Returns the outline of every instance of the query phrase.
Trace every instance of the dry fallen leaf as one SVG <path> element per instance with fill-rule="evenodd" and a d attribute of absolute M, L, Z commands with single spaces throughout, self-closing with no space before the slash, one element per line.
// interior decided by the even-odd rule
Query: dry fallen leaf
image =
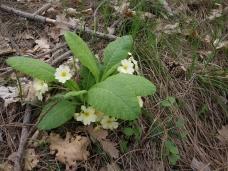
<path fill-rule="evenodd" d="M 33 48 L 35 49 L 39 49 L 45 51 L 50 49 L 50 47 L 49 43 L 47 39 L 43 37 L 41 37 L 41 38 L 35 41 L 37 45 Z"/>
<path fill-rule="evenodd" d="M 58 29 L 59 29 L 59 36 L 63 35 L 65 31 L 69 31 L 70 29 L 71 28 L 76 26 L 77 25 L 81 25 L 81 23 L 79 19 L 68 17 L 70 18 L 66 18 L 66 16 L 62 14 L 56 16 L 56 20 L 57 22 L 55 27 Z"/>
<path fill-rule="evenodd" d="M 4 106 L 6 107 L 10 104 L 14 102 L 16 102 L 20 100 L 21 99 L 17 96 L 19 96 L 18 89 L 17 87 L 13 87 L 9 86 L 8 87 L 2 86 L 0 86 L 0 99 L 1 97 L 4 101 Z"/>
<path fill-rule="evenodd" d="M 228 125 L 224 126 L 222 126 L 222 127 L 219 131 L 218 129 L 219 136 L 218 134 L 218 139 L 223 143 L 228 143 Z"/>
<path fill-rule="evenodd" d="M 156 29 L 156 32 L 160 32 L 158 33 L 162 32 L 168 34 L 170 34 L 181 33 L 180 26 L 179 28 L 179 23 L 171 24 L 165 24 L 161 22 L 160 21 L 160 25 L 159 23 Z"/>
<path fill-rule="evenodd" d="M 11 165 L 7 162 L 1 164 L 0 162 L 0 171 L 13 171 L 13 166 Z"/>
<path fill-rule="evenodd" d="M 228 49 L 228 41 L 222 41 L 218 43 L 217 42 L 216 49 L 220 49 L 225 48 L 223 49 Z"/>
<path fill-rule="evenodd" d="M 96 128 L 88 127 L 88 131 L 91 137 L 96 139 L 101 145 L 104 151 L 110 155 L 110 156 L 114 158 L 118 158 L 119 156 L 119 150 L 116 148 L 117 144 L 117 143 L 112 142 L 106 138 L 108 134 L 108 131 L 100 128 Z"/>
<path fill-rule="evenodd" d="M 197 160 L 196 158 L 193 158 L 191 164 L 191 168 L 195 171 L 211 171 L 210 167 L 209 169 L 209 164 L 206 164 Z"/>
<path fill-rule="evenodd" d="M 101 168 L 100 171 L 121 171 L 121 170 L 117 164 L 113 162 L 109 164 L 107 164 L 107 166 Z"/>
<path fill-rule="evenodd" d="M 87 137 L 79 136 L 74 137 L 69 133 L 68 132 L 65 139 L 62 139 L 59 134 L 57 134 L 51 133 L 49 137 L 50 146 L 49 147 L 51 151 L 51 153 L 55 153 L 56 151 L 56 159 L 62 163 L 66 165 L 66 169 L 68 169 L 73 166 L 73 167 L 76 166 L 76 161 L 83 161 L 88 159 L 89 153 L 87 150 L 87 148 L 89 144 L 89 140 Z"/>
<path fill-rule="evenodd" d="M 31 170 L 36 167 L 39 162 L 38 157 L 39 159 L 39 156 L 35 154 L 35 150 L 32 148 L 28 149 L 27 149 L 25 153 L 25 170 Z"/>
<path fill-rule="evenodd" d="M 221 7 L 218 9 L 214 9 L 210 12 L 210 16 L 208 16 L 209 21 L 210 20 L 213 20 L 217 18 L 222 16 L 222 8 Z"/>

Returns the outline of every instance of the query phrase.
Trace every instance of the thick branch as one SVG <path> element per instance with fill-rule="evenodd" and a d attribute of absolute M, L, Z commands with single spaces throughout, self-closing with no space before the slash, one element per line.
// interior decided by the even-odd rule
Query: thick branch
<path fill-rule="evenodd" d="M 49 18 L 41 16 L 42 15 L 33 14 L 26 12 L 15 9 L 11 7 L 9 7 L 5 5 L 1 4 L 0 6 L 0 10 L 1 10 L 5 11 L 9 13 L 13 13 L 17 15 L 31 20 L 38 21 L 44 23 L 59 24 L 56 20 Z M 78 32 L 83 32 L 89 34 L 91 34 L 97 37 L 110 40 L 113 40 L 117 38 L 117 36 L 112 35 L 99 32 L 95 32 L 89 28 L 87 27 L 82 27 L 79 25 L 73 25 L 69 23 L 65 22 L 61 22 L 61 24 L 64 24 L 69 27 L 69 28 Z"/>

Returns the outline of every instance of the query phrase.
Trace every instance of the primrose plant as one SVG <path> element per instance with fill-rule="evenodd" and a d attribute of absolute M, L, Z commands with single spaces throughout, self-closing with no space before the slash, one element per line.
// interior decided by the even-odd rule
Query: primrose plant
<path fill-rule="evenodd" d="M 87 125 L 93 124 L 99 126 L 101 126 L 105 129 L 116 129 L 118 126 L 118 120 L 132 120 L 137 119 L 143 106 L 143 101 L 141 97 L 151 95 L 155 93 L 156 87 L 148 80 L 143 77 L 138 75 L 139 71 L 138 64 L 130 52 L 132 49 L 133 41 L 131 36 L 123 36 L 110 43 L 104 50 L 103 61 L 99 62 L 82 39 L 74 33 L 70 32 L 66 32 L 64 35 L 66 41 L 74 57 L 72 62 L 75 66 L 78 59 L 80 63 L 80 69 L 66 65 L 61 65 L 57 69 L 42 61 L 28 57 L 19 56 L 11 57 L 7 60 L 7 64 L 16 70 L 26 74 L 30 76 L 34 79 L 33 83 L 33 87 L 39 100 L 44 100 L 45 93 L 49 92 L 53 95 L 46 101 L 42 110 L 38 128 L 42 130 L 49 130 L 60 126 L 73 118 L 77 121 Z"/>

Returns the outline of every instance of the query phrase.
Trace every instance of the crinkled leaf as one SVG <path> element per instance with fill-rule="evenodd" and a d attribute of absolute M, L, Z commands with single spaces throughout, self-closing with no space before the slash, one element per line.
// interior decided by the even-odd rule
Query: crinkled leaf
<path fill-rule="evenodd" d="M 133 42 L 133 40 L 131 36 L 123 36 L 118 38 L 114 41 L 112 42 L 105 48 L 104 53 L 104 62 L 105 68 L 104 73 L 108 72 L 109 68 L 110 70 L 111 68 L 122 60 L 128 57 L 128 52 L 130 52 L 132 48 Z"/>
<path fill-rule="evenodd" d="M 112 76 L 102 82 L 97 84 L 91 88 L 88 92 L 88 103 L 93 106 L 100 111 L 101 111 L 108 115 L 121 119 L 128 120 L 132 120 L 137 118 L 140 112 L 139 104 L 138 103 L 137 96 L 144 96 L 149 95 L 154 93 L 156 89 L 154 85 L 151 82 L 140 76 L 136 76 L 128 74 L 119 74 Z"/>
<path fill-rule="evenodd" d="M 42 114 L 40 115 L 44 114 L 44 117 L 43 117 L 38 125 L 38 128 L 42 130 L 49 130 L 60 126 L 72 118 L 73 115 L 75 110 L 75 105 L 70 102 L 66 100 L 61 100 L 63 101 L 55 102 L 51 102 L 46 105 L 42 111 Z"/>
<path fill-rule="evenodd" d="M 108 82 L 115 83 L 119 85 L 121 87 L 123 87 L 134 93 L 137 96 L 145 96 L 154 94 L 156 91 L 156 87 L 148 80 L 141 76 L 139 76 L 128 74 L 124 74 L 120 73 L 120 74 L 115 75 L 108 78 L 107 81 Z"/>
<path fill-rule="evenodd" d="M 118 83 L 106 82 L 102 82 L 92 87 L 88 92 L 88 103 L 93 106 L 99 111 L 103 112 L 108 115 L 111 116 L 121 119 L 128 120 L 132 120 L 137 118 L 140 112 L 140 108 L 137 99 L 133 93 L 119 86 Z"/>
<path fill-rule="evenodd" d="M 90 50 L 85 42 L 78 36 L 75 33 L 71 32 L 66 32 L 64 35 L 66 41 L 74 56 L 78 58 L 80 60 L 81 64 L 88 68 L 92 74 L 93 74 L 97 81 L 99 78 L 99 72 L 100 74 L 99 68 L 97 64 L 97 62 L 94 56 Z"/>
<path fill-rule="evenodd" d="M 33 59 L 29 57 L 17 56 L 13 57 L 9 57 L 11 58 L 7 59 L 7 64 L 9 65 L 16 70 L 26 74 L 34 78 L 39 78 L 37 79 L 43 80 L 48 82 L 55 81 L 54 72 L 55 74 L 55 68 L 46 63 L 42 61 L 37 59 Z"/>

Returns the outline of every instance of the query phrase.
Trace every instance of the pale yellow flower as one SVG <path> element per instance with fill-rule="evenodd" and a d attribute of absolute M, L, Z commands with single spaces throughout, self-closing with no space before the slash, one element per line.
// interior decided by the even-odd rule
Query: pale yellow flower
<path fill-rule="evenodd" d="M 43 98 L 43 94 L 48 91 L 48 84 L 41 80 L 37 79 L 36 78 L 33 82 L 33 87 L 35 91 L 35 95 L 37 96 L 39 100 L 42 100 Z"/>
<path fill-rule="evenodd" d="M 64 83 L 68 80 L 70 80 L 72 76 L 71 72 L 70 74 L 70 69 L 69 67 L 64 65 L 60 65 L 58 69 L 57 67 L 55 74 L 55 77 L 59 82 Z"/>
<path fill-rule="evenodd" d="M 126 59 L 125 59 L 121 61 L 121 64 L 117 69 L 118 72 L 128 74 L 133 74 L 134 72 L 134 67 L 133 69 L 134 65 L 131 61 L 130 61 Z"/>
<path fill-rule="evenodd" d="M 134 56 L 131 56 L 128 60 L 132 62 L 134 64 L 134 68 L 137 73 L 139 72 L 138 62 L 132 57 Z"/>
<path fill-rule="evenodd" d="M 118 128 L 118 122 L 115 122 L 118 120 L 113 117 L 105 116 L 104 116 L 101 121 L 101 125 L 104 129 L 108 129 L 112 130 Z"/>
<path fill-rule="evenodd" d="M 75 120 L 83 122 L 84 125 L 90 125 L 90 123 L 95 122 L 96 122 L 97 118 L 97 115 L 95 113 L 95 109 L 92 107 L 90 107 L 86 108 L 85 106 L 81 106 L 81 112 L 79 113 L 74 113 L 76 114 L 74 116 Z"/>
<path fill-rule="evenodd" d="M 140 107 L 142 108 L 143 106 L 143 101 L 141 97 L 142 96 L 137 96 L 138 102 Z"/>

